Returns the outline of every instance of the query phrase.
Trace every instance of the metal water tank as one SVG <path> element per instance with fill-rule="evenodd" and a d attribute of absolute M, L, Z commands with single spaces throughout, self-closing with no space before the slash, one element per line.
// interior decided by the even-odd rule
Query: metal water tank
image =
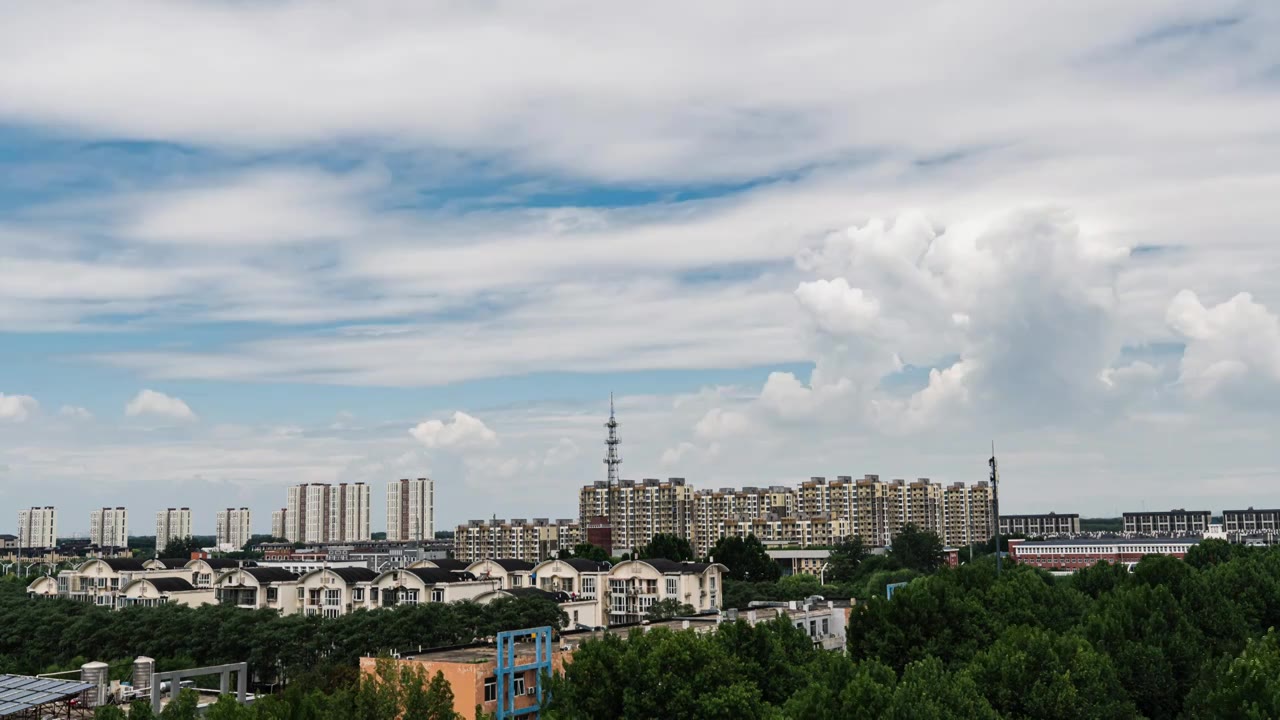
<path fill-rule="evenodd" d="M 136 694 L 146 694 L 150 691 L 155 665 L 155 660 L 145 656 L 138 656 L 133 663 L 133 689 Z"/>
<path fill-rule="evenodd" d="M 80 670 L 80 681 L 95 686 L 82 694 L 82 701 L 86 707 L 95 707 L 101 704 L 109 678 L 109 666 L 105 663 L 96 661 L 83 664 Z"/>

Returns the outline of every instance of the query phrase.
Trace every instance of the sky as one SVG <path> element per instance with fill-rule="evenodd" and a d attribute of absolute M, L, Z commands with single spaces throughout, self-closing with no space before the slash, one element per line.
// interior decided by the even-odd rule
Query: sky
<path fill-rule="evenodd" d="M 981 481 L 993 441 L 1001 462 L 1001 511 L 1112 515 L 1137 509 L 1280 507 L 1280 42 L 1280 5 L 1270 2 L 881 3 L 651 2 L 388 2 L 369 7 L 330 2 L 0 2 L 0 530 L 15 526 L 18 507 L 57 505 L 60 535 L 86 531 L 91 507 L 127 505 L 133 534 L 151 533 L 155 509 L 192 506 L 195 532 L 211 533 L 217 508 L 249 506 L 262 533 L 294 482 L 371 482 L 374 529 L 385 529 L 384 483 L 400 477 L 433 477 L 439 530 L 473 518 L 576 517 L 578 487 L 605 477 L 603 424 L 615 395 L 625 478 L 685 477 L 695 488 L 790 483 L 821 474 Z"/>

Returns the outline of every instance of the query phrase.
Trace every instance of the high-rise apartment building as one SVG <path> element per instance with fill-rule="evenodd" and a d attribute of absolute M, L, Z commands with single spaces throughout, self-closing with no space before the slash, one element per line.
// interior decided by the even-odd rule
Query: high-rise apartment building
<path fill-rule="evenodd" d="M 326 540 L 330 542 L 352 542 L 369 540 L 371 536 L 371 487 L 364 483 L 342 483 L 331 488 L 329 531 Z"/>
<path fill-rule="evenodd" d="M 434 482 L 429 478 L 391 480 L 387 486 L 386 504 L 387 512 L 387 540 L 404 542 L 429 540 L 434 539 Z"/>
<path fill-rule="evenodd" d="M 281 514 L 285 532 L 284 537 L 291 542 L 317 543 L 365 541 L 371 538 L 370 518 L 371 512 L 369 486 L 363 483 L 344 483 L 337 485 L 310 483 L 290 487 L 288 491 L 288 506 Z"/>
<path fill-rule="evenodd" d="M 559 550 L 572 550 L 575 545 L 582 541 L 582 528 L 577 521 L 570 519 L 551 520 L 544 518 L 536 518 L 530 521 L 524 519 L 500 520 L 473 520 L 456 528 L 454 540 L 454 557 L 468 563 L 484 559 L 515 559 L 535 563 L 557 557 Z"/>
<path fill-rule="evenodd" d="M 215 521 L 215 542 L 221 548 L 228 548 L 239 550 L 250 541 L 251 533 L 251 514 L 248 508 L 243 507 L 239 508 L 229 508 L 217 511 Z"/>
<path fill-rule="evenodd" d="M 56 547 L 56 509 L 52 506 L 43 506 L 18 511 L 18 549 L 51 549 Z"/>
<path fill-rule="evenodd" d="M 654 534 L 671 534 L 688 539 L 692 536 L 694 524 L 693 489 L 681 478 L 671 478 L 667 480 L 647 479 L 642 481 L 622 480 L 612 490 L 606 481 L 599 481 L 580 490 L 580 516 L 584 526 L 593 519 L 602 517 L 611 519 L 611 551 L 616 554 L 631 551 L 645 544 Z"/>
<path fill-rule="evenodd" d="M 803 546 L 829 544 L 856 534 L 868 545 L 885 546 L 908 524 L 936 533 L 947 544 L 956 546 L 989 539 L 994 532 L 991 489 L 985 480 L 969 487 L 960 482 L 946 488 L 923 477 L 913 481 L 881 479 L 877 474 L 863 477 L 840 476 L 833 480 L 816 476 L 794 488 L 782 486 L 692 491 L 680 478 L 669 481 L 622 481 L 617 488 L 614 522 L 611 527 L 614 554 L 640 547 L 659 531 L 689 539 L 698 555 L 706 555 L 722 537 L 756 534 L 762 541 Z M 608 483 L 598 482 L 580 491 L 580 515 L 584 526 L 602 517 Z"/>
<path fill-rule="evenodd" d="M 90 516 L 90 543 L 100 548 L 124 548 L 128 546 L 127 523 L 127 513 L 126 508 L 122 507 L 111 508 L 105 507 L 91 511 Z"/>
<path fill-rule="evenodd" d="M 157 513 L 156 518 L 156 548 L 157 558 L 161 555 L 170 540 L 186 538 L 192 535 L 191 512 L 190 508 L 168 508 Z"/>
<path fill-rule="evenodd" d="M 289 487 L 286 514 L 285 538 L 291 542 L 314 543 L 328 542 L 330 506 L 330 484 L 309 483 Z"/>
<path fill-rule="evenodd" d="M 288 537 L 288 509 L 280 509 L 272 512 L 271 536 L 278 539 Z"/>

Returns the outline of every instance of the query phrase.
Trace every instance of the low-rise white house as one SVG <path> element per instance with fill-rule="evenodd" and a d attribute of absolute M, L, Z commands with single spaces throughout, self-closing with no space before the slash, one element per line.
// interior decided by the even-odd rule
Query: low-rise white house
<path fill-rule="evenodd" d="M 272 609 L 282 614 L 294 614 L 298 609 L 296 588 L 298 575 L 282 568 L 245 567 L 228 571 L 219 576 L 215 583 L 215 594 L 218 602 L 248 609 Z"/>
<path fill-rule="evenodd" d="M 644 619 L 653 604 L 661 600 L 673 599 L 693 607 L 696 613 L 719 611 L 722 597 L 722 578 L 728 567 L 718 563 L 676 562 L 665 559 L 642 559 L 622 562 L 610 569 L 608 576 L 609 583 L 607 601 L 609 625 L 639 622 Z"/>
<path fill-rule="evenodd" d="M 510 589 L 535 586 L 532 580 L 534 564 L 523 560 L 506 558 L 508 559 L 486 559 L 473 562 L 467 567 L 467 571 L 471 573 L 478 579 L 500 579 L 502 589 Z"/>
<path fill-rule="evenodd" d="M 156 606 L 169 603 L 198 606 L 214 602 L 214 592 L 212 588 L 197 588 L 184 578 L 178 577 L 156 577 L 148 576 L 136 579 L 128 583 L 121 591 L 117 601 L 117 607 L 121 608 L 138 605 L 143 606 Z"/>
<path fill-rule="evenodd" d="M 404 569 L 387 571 L 377 576 L 372 582 L 367 607 L 372 608 L 383 608 L 403 604 L 417 604 L 431 602 L 448 603 L 473 599 L 494 589 L 500 581 L 496 579 L 482 580 L 471 579 L 470 574 L 433 567 L 412 567 Z"/>
<path fill-rule="evenodd" d="M 367 606 L 368 596 L 377 573 L 363 568 L 327 568 L 310 571 L 299 577 L 295 586 L 295 597 L 299 608 L 305 615 L 321 615 L 325 617 L 337 617 Z"/>
<path fill-rule="evenodd" d="M 585 599 L 590 600 L 597 600 L 604 591 L 610 567 L 608 563 L 594 561 L 581 558 L 547 560 L 535 566 L 531 573 L 539 589 L 550 592 L 564 592 L 573 600 Z"/>

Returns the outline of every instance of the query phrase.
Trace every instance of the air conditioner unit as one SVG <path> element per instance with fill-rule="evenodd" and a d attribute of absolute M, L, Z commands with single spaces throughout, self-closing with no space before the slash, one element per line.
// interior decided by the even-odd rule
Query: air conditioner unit
<path fill-rule="evenodd" d="M 528 687 L 525 693 L 527 696 L 531 696 L 536 695 L 537 689 L 536 687 Z"/>

